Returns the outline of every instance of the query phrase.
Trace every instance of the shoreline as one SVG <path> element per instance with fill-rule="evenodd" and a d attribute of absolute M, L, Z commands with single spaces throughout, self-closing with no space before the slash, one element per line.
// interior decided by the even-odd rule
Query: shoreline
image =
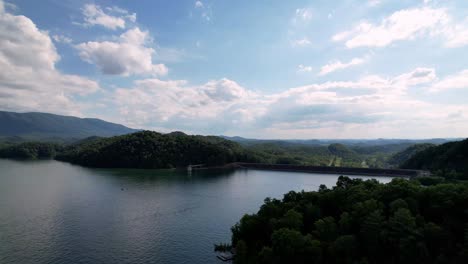
<path fill-rule="evenodd" d="M 353 175 L 391 177 L 399 177 L 412 178 L 432 175 L 429 171 L 423 170 L 397 169 L 369 168 L 345 167 L 312 166 L 306 165 L 273 164 L 254 163 L 236 162 L 215 166 L 205 166 L 192 168 L 193 171 L 205 170 L 250 169 L 273 171 L 303 172 L 310 173 L 330 174 Z M 87 168 L 100 169 L 119 169 L 142 170 L 179 170 L 177 171 L 187 170 L 187 167 L 161 168 L 142 168 L 120 167 L 101 167 L 87 166 L 67 161 L 52 159 L 21 159 L 1 158 L 1 159 L 17 161 L 41 161 L 52 160 L 62 162 Z"/>
<path fill-rule="evenodd" d="M 253 169 L 275 171 L 305 172 L 312 173 L 332 174 L 355 175 L 369 176 L 394 177 L 401 177 L 412 178 L 425 176 L 429 176 L 432 174 L 428 171 L 422 170 L 396 169 L 370 168 L 340 167 L 313 166 L 303 165 L 275 164 L 249 163 L 236 162 L 234 163 L 230 163 L 223 166 L 204 167 L 193 169 L 195 170 L 218 169 Z"/>

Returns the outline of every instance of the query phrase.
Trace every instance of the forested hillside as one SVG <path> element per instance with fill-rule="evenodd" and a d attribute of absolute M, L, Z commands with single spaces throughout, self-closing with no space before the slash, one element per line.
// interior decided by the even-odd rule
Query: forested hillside
<path fill-rule="evenodd" d="M 223 154 L 226 158 L 220 158 L 216 164 L 221 164 L 224 159 L 228 162 L 237 161 L 276 164 L 308 165 L 352 167 L 385 167 L 385 159 L 389 157 L 392 152 L 386 152 L 382 147 L 364 151 L 365 154 L 359 153 L 342 144 L 331 144 L 327 146 L 319 145 L 315 146 L 284 142 L 274 142 L 255 144 L 244 146 L 226 139 L 214 136 L 188 136 L 181 132 L 174 132 L 167 134 L 161 134 L 154 132 L 144 132 L 149 133 L 153 136 L 141 138 L 134 143 L 134 136 L 130 135 L 121 137 L 105 139 L 100 138 L 96 140 L 92 138 L 81 141 L 66 149 L 64 153 L 58 156 L 58 159 L 72 161 L 90 155 L 87 150 L 97 149 L 101 152 L 113 149 L 105 155 L 127 155 L 129 146 L 133 149 L 150 148 L 141 151 L 153 152 L 163 160 L 163 152 L 168 158 L 170 166 L 179 166 L 187 163 L 186 154 L 176 154 L 180 151 L 184 152 L 183 146 L 187 144 L 200 151 L 202 155 L 207 155 L 206 151 L 200 146 L 206 144 L 207 149 L 211 144 L 218 145 L 212 150 L 215 157 L 219 147 L 232 153 L 227 156 Z M 156 165 L 145 165 L 142 167 L 168 167 L 158 160 L 151 158 Z M 156 134 L 158 147 L 149 147 Z M 110 147 L 106 146 L 115 141 L 130 140 L 124 143 L 114 144 Z M 168 149 L 160 153 L 160 147 Z M 191 158 L 193 163 L 198 162 L 196 158 Z M 174 160 L 181 155 L 182 160 Z M 81 160 L 80 164 L 90 164 Z M 102 156 L 99 160 L 106 160 Z M 97 164 L 91 166 L 103 166 Z M 363 151 L 364 147 L 358 150 Z M 142 143 L 148 141 L 149 143 Z"/>
<path fill-rule="evenodd" d="M 138 168 L 168 168 L 184 166 L 191 164 L 222 165 L 232 162 L 240 161 L 255 162 L 260 162 L 254 156 L 247 152 L 238 144 L 218 137 L 191 136 L 180 133 L 163 134 L 149 131 L 136 132 L 137 133 L 109 138 L 104 138 L 87 141 L 67 147 L 63 152 L 57 155 L 56 159 L 86 166 L 97 167 Z"/>
<path fill-rule="evenodd" d="M 0 157 L 7 158 L 33 159 L 44 158 L 54 158 L 87 166 L 104 167 L 165 168 L 183 166 L 190 164 L 202 163 L 208 165 L 220 165 L 236 161 L 275 164 L 306 165 L 341 167 L 385 168 L 397 166 L 408 159 L 416 153 L 433 145 L 423 144 L 398 143 L 386 145 L 346 145 L 338 143 L 334 143 L 327 145 L 311 145 L 281 141 L 270 141 L 261 143 L 241 144 L 215 136 L 197 136 L 187 135 L 182 132 L 175 132 L 164 134 L 146 131 L 131 134 L 107 138 L 98 136 L 89 137 L 72 141 L 74 143 L 50 143 L 28 142 L 22 143 L 22 139 L 6 141 L 0 141 Z"/>
<path fill-rule="evenodd" d="M 422 144 L 416 144 L 409 147 L 404 150 L 397 153 L 391 157 L 388 161 L 389 164 L 393 166 L 400 166 L 416 154 L 436 145 L 428 143 L 424 143 Z"/>
<path fill-rule="evenodd" d="M 24 142 L 26 143 L 14 144 L 10 144 L 0 145 L 0 158 L 23 159 L 51 159 L 55 158 L 56 154 L 62 150 L 63 146 L 59 144 L 52 143 L 36 142 Z"/>
<path fill-rule="evenodd" d="M 286 263 L 290 264 L 299 263 L 468 263 L 468 199 L 468 184 L 443 184 L 425 187 L 416 182 L 396 178 L 390 184 L 382 184 L 374 180 L 365 181 L 340 177 L 335 188 L 329 189 L 322 185 L 317 192 L 289 192 L 280 200 L 267 198 L 258 213 L 244 216 L 232 229 L 232 244 L 237 250 L 235 263 L 241 264 L 246 263 Z"/>
<path fill-rule="evenodd" d="M 315 145 L 289 142 L 285 141 L 269 141 L 262 143 L 256 143 L 242 144 L 247 149 L 261 155 L 265 163 L 280 164 L 310 165 L 325 166 L 350 167 L 360 167 L 385 168 L 389 166 L 388 161 L 392 155 L 413 145 L 410 143 L 403 143 L 384 145 L 352 145 L 350 146 L 339 143 L 334 143 L 326 145 Z"/>
<path fill-rule="evenodd" d="M 430 147 L 418 153 L 417 153 L 408 160 L 402 164 L 401 168 L 430 170 L 440 176 L 451 178 L 468 179 L 468 139 L 462 140 L 464 141 L 451 142 L 436 146 Z"/>

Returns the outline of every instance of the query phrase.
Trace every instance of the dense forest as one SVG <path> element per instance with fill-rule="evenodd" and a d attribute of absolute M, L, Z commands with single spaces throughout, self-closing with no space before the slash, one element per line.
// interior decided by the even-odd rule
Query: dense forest
<path fill-rule="evenodd" d="M 404 164 L 402 168 L 440 170 L 436 167 L 422 164 L 422 161 L 426 160 L 425 156 L 415 156 L 425 150 L 432 151 L 436 146 L 428 143 L 422 144 L 414 144 L 410 142 L 400 142 L 381 145 L 361 144 L 355 143 L 348 145 L 333 143 L 327 145 L 319 144 L 314 145 L 313 142 L 301 143 L 282 141 L 255 141 L 248 144 L 235 142 L 221 137 L 189 135 L 179 132 L 164 134 L 148 131 L 141 131 L 136 133 L 106 138 L 95 136 L 77 140 L 72 143 L 23 142 L 20 138 L 0 141 L 0 158 L 35 159 L 53 158 L 86 166 L 99 167 L 152 168 L 169 168 L 183 166 L 190 164 L 221 165 L 235 161 L 274 164 L 307 165 L 340 167 L 379 168 L 397 168 Z M 445 174 L 460 170 L 460 165 L 447 167 L 439 161 L 441 167 L 450 169 Z M 436 152 L 441 152 L 447 147 L 456 143 L 441 145 L 442 151 L 437 148 Z M 432 152 L 426 155 L 432 156 Z"/>
<path fill-rule="evenodd" d="M 100 138 L 85 140 L 67 147 L 62 152 L 56 156 L 57 160 L 65 161 L 91 167 L 147 168 L 170 168 L 184 166 L 191 164 L 205 164 L 209 166 L 222 165 L 232 162 L 240 161 L 255 162 L 261 161 L 250 153 L 245 151 L 239 144 L 218 137 L 208 136 L 192 136 L 179 132 L 164 134 L 148 131 L 143 131 L 136 133 L 108 138 Z"/>
<path fill-rule="evenodd" d="M 235 263 L 468 263 L 468 196 L 468 185 L 459 183 L 455 184 L 441 184 L 423 187 L 418 182 L 395 178 L 391 183 L 383 184 L 373 180 L 352 179 L 341 176 L 336 186 L 330 189 L 322 185 L 317 192 L 288 192 L 282 200 L 266 198 L 258 213 L 244 216 L 232 229 L 232 244 L 237 249 Z"/>
<path fill-rule="evenodd" d="M 263 142 L 261 141 L 258 143 L 241 144 L 248 150 L 255 152 L 263 157 L 264 163 L 277 164 L 311 165 L 322 166 L 351 167 L 361 167 L 380 168 L 395 167 L 400 164 L 395 165 L 387 163 L 395 154 L 413 145 L 412 143 L 393 143 L 386 145 L 361 145 L 357 144 L 351 145 L 346 145 L 339 143 L 333 143 L 326 145 L 320 144 L 314 145 L 310 143 L 306 144 L 302 143 L 295 143 L 284 141 L 273 141 Z"/>
<path fill-rule="evenodd" d="M 462 140 L 464 141 L 451 142 L 436 146 L 433 146 L 415 154 L 401 165 L 401 168 L 422 169 L 429 170 L 435 173 L 436 175 L 447 178 L 454 178 L 468 180 L 468 139 Z"/>
<path fill-rule="evenodd" d="M 388 164 L 395 167 L 401 165 L 412 157 L 416 154 L 436 145 L 428 143 L 423 143 L 421 144 L 416 144 L 409 147 L 404 150 L 397 153 L 390 157 L 389 161 L 388 159 Z"/>
<path fill-rule="evenodd" d="M 53 143 L 35 142 L 26 142 L 24 143 L 14 144 L 10 144 L 6 143 L 0 144 L 0 158 L 26 159 L 50 159 L 54 158 L 58 152 L 62 151 L 63 147 L 62 145 Z"/>

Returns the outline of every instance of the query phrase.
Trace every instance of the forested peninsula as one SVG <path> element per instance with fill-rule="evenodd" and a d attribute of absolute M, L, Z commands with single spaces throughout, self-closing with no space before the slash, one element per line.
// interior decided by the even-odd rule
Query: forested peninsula
<path fill-rule="evenodd" d="M 165 134 L 149 131 L 144 131 L 136 133 L 108 138 L 101 138 L 77 143 L 67 147 L 55 157 L 57 160 L 64 161 L 90 167 L 143 168 L 149 169 L 182 167 L 192 164 L 204 164 L 208 166 L 225 165 L 223 164 L 239 161 L 256 162 L 258 160 L 253 153 L 246 151 L 237 143 L 217 137 L 211 136 L 191 136 L 180 132 L 176 132 Z"/>
<path fill-rule="evenodd" d="M 317 192 L 288 192 L 282 200 L 266 198 L 257 214 L 245 215 L 232 229 L 232 244 L 236 250 L 235 263 L 241 264 L 248 263 L 286 263 L 290 264 L 299 263 L 468 263 L 468 185 L 459 183 L 423 186 L 418 182 L 395 178 L 391 183 L 383 184 L 375 180 L 352 179 L 341 176 L 336 185 L 331 190 L 322 184 Z"/>

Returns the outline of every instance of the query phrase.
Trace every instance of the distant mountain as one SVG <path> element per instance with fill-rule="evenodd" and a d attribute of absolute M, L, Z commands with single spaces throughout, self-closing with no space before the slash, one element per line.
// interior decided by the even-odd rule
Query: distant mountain
<path fill-rule="evenodd" d="M 81 118 L 70 116 L 65 116 L 46 113 L 33 112 L 27 113 L 20 113 L 0 111 L 0 137 L 11 141 L 32 140 L 46 140 L 51 141 L 59 139 L 80 139 L 92 136 L 106 137 L 126 134 L 138 131 L 134 129 L 126 127 L 122 125 L 108 122 L 99 119 L 91 118 Z"/>
<path fill-rule="evenodd" d="M 245 138 L 237 136 L 232 137 L 228 136 L 219 136 L 244 145 L 252 145 L 269 143 L 280 144 L 291 144 L 306 145 L 319 146 L 317 145 L 327 146 L 331 144 L 341 144 L 352 147 L 361 147 L 382 146 L 393 145 L 392 152 L 396 151 L 400 151 L 411 145 L 416 144 L 429 143 L 437 145 L 453 141 L 462 140 L 462 138 L 443 138 L 421 139 L 348 139 L 261 139 Z M 382 151 L 387 153 L 391 149 L 387 149 Z"/>

